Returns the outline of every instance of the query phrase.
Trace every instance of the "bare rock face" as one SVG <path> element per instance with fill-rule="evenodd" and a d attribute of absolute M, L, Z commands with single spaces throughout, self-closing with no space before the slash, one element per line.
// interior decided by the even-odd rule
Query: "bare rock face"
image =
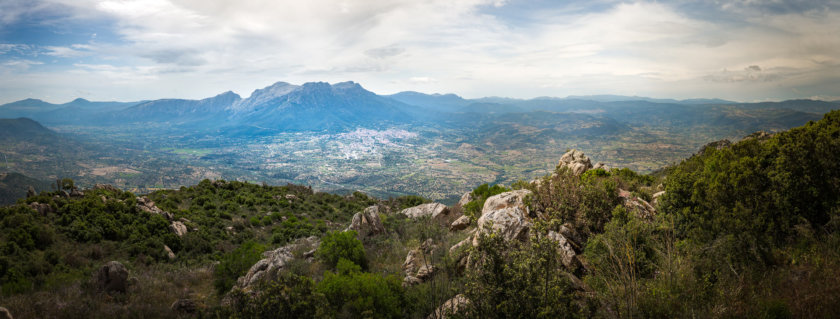
<path fill-rule="evenodd" d="M 117 261 L 110 261 L 104 265 L 95 273 L 93 278 L 94 284 L 98 291 L 109 293 L 116 292 L 125 293 L 128 285 L 128 278 L 129 272 L 123 264 Z"/>
<path fill-rule="evenodd" d="M 524 198 L 532 193 L 526 189 L 522 189 L 496 195 L 488 198 L 482 210 L 482 216 L 477 220 L 478 233 L 496 232 L 502 235 L 505 240 L 527 240 L 532 224 L 529 215 L 529 208 L 524 202 Z M 473 246 L 477 246 L 477 236 L 474 236 Z"/>
<path fill-rule="evenodd" d="M 249 290 L 269 275 L 286 268 L 290 261 L 295 260 L 294 251 L 299 250 L 305 250 L 303 257 L 311 256 L 320 243 L 320 240 L 314 236 L 298 240 L 293 243 L 284 246 L 271 251 L 263 252 L 263 258 L 251 267 L 245 276 L 238 278 L 237 282 L 234 288 Z"/>
<path fill-rule="evenodd" d="M 473 198 L 471 192 L 468 192 L 463 194 L 457 204 L 458 205 L 462 207 L 468 203 L 473 200 Z"/>
<path fill-rule="evenodd" d="M 576 257 L 576 253 L 572 246 L 570 242 L 566 237 L 559 233 L 554 231 L 550 231 L 547 235 L 548 238 L 558 243 L 557 250 L 561 259 L 561 261 L 566 268 L 572 270 L 578 268 L 579 264 Z"/>
<path fill-rule="evenodd" d="M 0 319 L 13 319 L 13 317 L 8 309 L 4 308 L 5 307 L 0 307 Z"/>
<path fill-rule="evenodd" d="M 350 224 L 345 230 L 346 231 L 353 230 L 357 232 L 359 236 L 363 238 L 384 233 L 385 229 L 379 217 L 379 207 L 375 205 L 367 208 L 363 211 L 359 212 L 354 215 Z"/>
<path fill-rule="evenodd" d="M 179 237 L 181 237 L 187 234 L 188 230 L 187 226 L 182 222 L 180 221 L 174 221 L 169 225 L 170 230 L 174 233 Z"/>
<path fill-rule="evenodd" d="M 562 167 L 566 167 L 575 175 L 580 175 L 593 167 L 591 162 L 589 158 L 585 156 L 583 152 L 574 149 L 565 153 L 561 158 L 558 165 Z"/>
<path fill-rule="evenodd" d="M 656 209 L 650 204 L 646 201 L 638 197 L 632 195 L 632 193 L 628 191 L 619 189 L 619 196 L 623 199 L 624 205 L 628 210 L 634 213 L 637 217 L 648 220 L 652 220 L 656 214 Z"/>
<path fill-rule="evenodd" d="M 447 318 L 451 316 L 456 314 L 464 309 L 469 305 L 470 301 L 463 294 L 459 294 L 445 302 L 434 311 L 434 313 L 430 314 L 426 319 L 440 319 Z"/>
<path fill-rule="evenodd" d="M 457 231 L 465 229 L 469 226 L 471 222 L 469 217 L 465 216 L 462 216 L 457 219 L 451 223 L 450 227 L 450 231 Z"/>
<path fill-rule="evenodd" d="M 400 213 L 410 218 L 415 219 L 428 216 L 433 219 L 437 219 L 445 216 L 449 214 L 449 209 L 445 205 L 438 203 L 429 203 L 423 204 L 402 210 Z"/>
<path fill-rule="evenodd" d="M 406 275 L 403 282 L 403 286 L 408 286 L 424 282 L 432 276 L 436 270 L 436 267 L 432 265 L 430 260 L 428 258 L 435 247 L 431 239 L 428 239 L 416 249 L 412 250 L 407 254 L 406 259 L 403 265 L 403 269 Z"/>

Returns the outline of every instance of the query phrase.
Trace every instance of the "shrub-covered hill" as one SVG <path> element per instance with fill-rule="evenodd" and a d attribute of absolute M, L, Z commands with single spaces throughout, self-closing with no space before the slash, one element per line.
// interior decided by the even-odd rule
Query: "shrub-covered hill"
<path fill-rule="evenodd" d="M 0 306 L 9 308 L 16 317 L 226 317 L 249 318 L 480 318 L 645 317 L 668 318 L 725 317 L 785 318 L 790 317 L 834 318 L 840 310 L 840 111 L 832 111 L 821 120 L 776 135 L 754 134 L 737 143 L 713 142 L 692 157 L 653 176 L 593 164 L 578 150 L 566 153 L 552 175 L 511 185 L 481 185 L 450 208 L 411 196 L 381 201 L 357 192 L 346 196 L 314 192 L 303 186 L 270 186 L 207 180 L 195 186 L 138 196 L 103 185 L 81 192 L 67 179 L 59 192 L 45 192 L 0 209 Z M 124 264 L 130 274 L 125 292 L 102 293 L 98 269 L 112 259 Z"/>

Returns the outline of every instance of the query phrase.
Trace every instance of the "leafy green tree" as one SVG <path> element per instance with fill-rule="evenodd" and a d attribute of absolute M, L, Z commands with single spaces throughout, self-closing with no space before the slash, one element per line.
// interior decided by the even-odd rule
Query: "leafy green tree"
<path fill-rule="evenodd" d="M 338 262 L 339 273 L 326 272 L 322 281 L 317 284 L 317 291 L 325 296 L 328 302 L 330 310 L 330 317 L 341 318 L 402 318 L 405 305 L 405 298 L 400 279 L 392 275 L 384 276 L 360 271 L 361 267 L 350 261 L 343 258 Z"/>
<path fill-rule="evenodd" d="M 367 269 L 368 265 L 365 249 L 362 243 L 357 237 L 357 233 L 354 231 L 338 232 L 328 232 L 321 240 L 321 243 L 316 252 L 316 256 L 326 265 L 334 270 L 341 259 L 345 259 L 358 265 L 363 269 Z"/>
<path fill-rule="evenodd" d="M 244 243 L 230 253 L 224 255 L 215 269 L 214 274 L 215 278 L 214 285 L 218 293 L 222 294 L 231 289 L 238 278 L 246 274 L 250 267 L 260 260 L 265 247 L 253 241 L 249 241 Z"/>

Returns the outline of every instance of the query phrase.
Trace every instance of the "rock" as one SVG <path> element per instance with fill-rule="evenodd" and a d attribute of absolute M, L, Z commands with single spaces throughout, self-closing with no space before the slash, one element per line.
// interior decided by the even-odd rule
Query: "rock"
<path fill-rule="evenodd" d="M 37 194 L 33 186 L 28 186 L 27 192 L 26 196 L 27 198 L 36 196 Z"/>
<path fill-rule="evenodd" d="M 164 249 L 167 254 L 168 258 L 171 260 L 175 259 L 176 257 L 176 256 L 172 250 L 171 249 L 171 248 L 166 245 L 164 245 Z"/>
<path fill-rule="evenodd" d="M 31 202 L 28 206 L 34 210 L 38 212 L 39 215 L 43 216 L 47 216 L 47 214 L 53 212 L 53 211 L 52 207 L 48 204 L 35 202 Z"/>
<path fill-rule="evenodd" d="M 163 216 L 170 221 L 174 218 L 170 213 L 162 210 L 156 206 L 154 202 L 147 197 L 143 196 L 144 197 L 137 197 L 136 199 L 138 203 L 137 208 L 143 211 L 154 214 L 159 214 Z"/>
<path fill-rule="evenodd" d="M 104 195 L 100 195 L 100 199 L 103 203 L 107 203 L 107 199 Z"/>
<path fill-rule="evenodd" d="M 751 134 L 743 138 L 742 141 L 748 141 L 746 140 L 756 139 L 760 141 L 764 141 L 774 136 L 775 134 L 776 133 L 771 133 L 764 131 L 759 131 Z"/>
<path fill-rule="evenodd" d="M 194 301 L 190 299 L 177 299 L 170 307 L 171 310 L 179 314 L 192 314 L 196 312 L 198 307 Z"/>
<path fill-rule="evenodd" d="M 234 288 L 249 290 L 268 276 L 274 274 L 283 269 L 296 257 L 292 253 L 301 249 L 312 251 L 320 245 L 320 240 L 314 236 L 299 239 L 294 242 L 271 251 L 263 252 L 264 259 L 262 259 L 253 265 L 248 271 L 245 276 L 238 278 L 237 282 Z"/>
<path fill-rule="evenodd" d="M 450 231 L 457 231 L 465 229 L 469 226 L 471 222 L 469 217 L 467 216 L 462 216 L 457 219 L 451 223 L 450 227 Z"/>
<path fill-rule="evenodd" d="M 415 219 L 423 217 L 429 216 L 433 219 L 437 219 L 443 217 L 449 213 L 449 209 L 445 205 L 438 203 L 429 203 L 423 204 L 402 210 L 400 213 L 410 218 Z"/>
<path fill-rule="evenodd" d="M 665 191 L 659 191 L 661 192 L 654 193 L 652 196 L 653 199 L 651 203 L 652 206 L 657 207 L 658 205 L 658 198 L 665 194 Z"/>
<path fill-rule="evenodd" d="M 453 255 L 457 252 L 462 248 L 467 247 L 467 245 L 471 244 L 471 243 L 473 239 L 472 237 L 467 237 L 465 239 L 449 248 L 449 255 Z"/>
<path fill-rule="evenodd" d="M 299 198 L 296 195 L 292 194 L 286 194 L 285 197 L 288 200 L 295 200 Z"/>
<path fill-rule="evenodd" d="M 656 209 L 646 201 L 642 199 L 632 195 L 629 191 L 619 189 L 619 196 L 623 199 L 624 205 L 629 211 L 634 212 L 637 217 L 648 220 L 652 220 L 656 213 Z"/>
<path fill-rule="evenodd" d="M 732 145 L 732 143 L 727 139 L 717 141 L 709 143 L 700 148 L 700 150 L 694 155 L 699 156 L 700 156 L 706 153 L 707 149 L 711 149 L 712 148 L 716 150 L 720 150 L 728 147 Z"/>
<path fill-rule="evenodd" d="M 117 193 L 121 193 L 121 191 L 120 189 L 108 184 L 95 184 L 93 188 L 93 189 L 97 190 L 101 189 Z"/>
<path fill-rule="evenodd" d="M 93 278 L 94 284 L 98 291 L 109 293 L 116 292 L 125 293 L 128 285 L 128 271 L 124 265 L 117 261 L 110 261 L 104 265 L 95 273 Z"/>
<path fill-rule="evenodd" d="M 435 247 L 431 239 L 428 239 L 416 249 L 409 251 L 403 265 L 403 269 L 406 275 L 402 285 L 407 286 L 424 282 L 432 276 L 436 269 L 427 258 Z"/>
<path fill-rule="evenodd" d="M 379 217 L 379 207 L 375 205 L 367 208 L 362 212 L 359 212 L 354 215 L 350 224 L 345 230 L 346 231 L 353 230 L 357 232 L 359 236 L 363 238 L 380 234 L 385 232 L 385 229 Z"/>
<path fill-rule="evenodd" d="M 585 156 L 583 152 L 576 150 L 572 149 L 564 154 L 561 158 L 558 164 L 561 167 L 565 167 L 569 169 L 574 175 L 580 175 L 593 167 L 589 158 Z"/>
<path fill-rule="evenodd" d="M 561 261 L 566 268 L 570 270 L 574 270 L 579 267 L 579 263 L 577 262 L 576 253 L 571 244 L 566 238 L 566 237 L 559 233 L 554 231 L 549 231 L 547 235 L 548 238 L 558 243 L 557 248 L 558 253 L 560 257 Z"/>
<path fill-rule="evenodd" d="M 565 223 L 559 227 L 558 232 L 568 240 L 569 240 L 572 245 L 577 249 L 582 250 L 581 244 L 585 241 L 583 239 L 573 227 L 573 225 L 569 223 Z"/>
<path fill-rule="evenodd" d="M 599 162 L 600 163 L 596 163 L 592 168 L 593 169 L 602 169 L 606 171 L 608 171 L 611 169 L 606 164 Z"/>
<path fill-rule="evenodd" d="M 463 194 L 457 204 L 457 205 L 462 207 L 468 203 L 473 200 L 473 198 L 471 192 L 468 192 Z"/>
<path fill-rule="evenodd" d="M 0 307 L 0 319 L 13 319 L 13 317 L 8 309 L 4 308 L 5 307 Z"/>
<path fill-rule="evenodd" d="M 441 319 L 446 318 L 455 314 L 465 309 L 469 305 L 470 301 L 462 294 L 458 294 L 445 302 L 440 306 L 431 314 L 426 319 Z"/>
<path fill-rule="evenodd" d="M 179 237 L 181 237 L 187 234 L 188 230 L 186 226 L 183 222 L 179 221 L 174 221 L 170 224 L 169 228 Z"/>
<path fill-rule="evenodd" d="M 532 224 L 530 220 L 528 206 L 524 204 L 524 198 L 532 193 L 526 189 L 521 189 L 492 196 L 487 199 L 482 210 L 482 214 L 477 223 L 479 233 L 497 232 L 503 236 L 505 240 L 527 240 Z M 478 236 L 474 236 L 473 245 L 478 246 L 477 240 Z"/>
<path fill-rule="evenodd" d="M 72 197 L 74 197 L 79 198 L 84 196 L 84 192 L 79 191 L 75 188 L 71 190 L 70 195 Z"/>

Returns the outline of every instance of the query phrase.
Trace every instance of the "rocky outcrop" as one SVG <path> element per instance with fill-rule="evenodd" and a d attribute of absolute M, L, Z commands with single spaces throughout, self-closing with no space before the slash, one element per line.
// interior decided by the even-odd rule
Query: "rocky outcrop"
<path fill-rule="evenodd" d="M 521 189 L 492 196 L 487 199 L 483 208 L 481 217 L 477 221 L 478 230 L 477 234 L 495 232 L 502 235 L 505 240 L 527 240 L 532 224 L 529 215 L 530 212 L 528 206 L 524 202 L 524 198 L 532 193 L 526 189 Z M 474 236 L 473 246 L 477 246 L 477 236 Z"/>
<path fill-rule="evenodd" d="M 167 257 L 171 260 L 175 259 L 176 257 L 176 256 L 172 250 L 171 249 L 171 248 L 166 245 L 164 245 L 164 251 L 167 255 Z"/>
<path fill-rule="evenodd" d="M 462 207 L 468 203 L 473 200 L 473 198 L 471 192 L 468 192 L 463 194 L 457 204 L 457 205 Z"/>
<path fill-rule="evenodd" d="M 169 212 L 164 211 L 156 206 L 152 200 L 145 196 L 136 198 L 137 204 L 136 206 L 139 210 L 153 214 L 157 214 L 161 215 L 170 221 L 174 218 Z"/>
<path fill-rule="evenodd" d="M 431 239 L 428 239 L 416 249 L 409 251 L 403 265 L 403 270 L 406 275 L 403 281 L 403 286 L 408 286 L 421 283 L 429 279 L 434 273 L 436 269 L 427 256 L 430 256 L 432 251 L 435 247 Z"/>
<path fill-rule="evenodd" d="M 558 166 L 567 168 L 575 175 L 580 175 L 593 167 L 591 162 L 589 158 L 585 156 L 583 152 L 576 150 L 572 149 L 564 154 L 559 161 Z"/>
<path fill-rule="evenodd" d="M 566 237 L 559 233 L 554 231 L 549 231 L 547 235 L 548 238 L 556 242 L 557 242 L 557 250 L 560 257 L 561 261 L 566 268 L 570 270 L 578 269 L 579 264 L 576 257 L 576 253 L 570 241 Z"/>
<path fill-rule="evenodd" d="M 462 311 L 469 305 L 470 301 L 463 294 L 459 294 L 445 302 L 440 306 L 431 314 L 426 319 L 440 319 L 447 318 Z"/>
<path fill-rule="evenodd" d="M 49 204 L 40 203 L 36 202 L 31 202 L 28 206 L 32 209 L 36 211 L 39 215 L 43 216 L 47 216 L 47 214 L 54 212 L 52 208 Z"/>
<path fill-rule="evenodd" d="M 317 237 L 312 236 L 304 239 L 299 239 L 295 242 L 271 251 L 263 252 L 264 259 L 262 259 L 253 265 L 248 271 L 245 276 L 238 278 L 237 282 L 234 288 L 248 290 L 270 275 L 286 268 L 290 261 L 295 260 L 294 251 L 304 251 L 303 257 L 308 259 L 312 257 L 320 242 Z"/>
<path fill-rule="evenodd" d="M 449 214 L 449 209 L 445 205 L 438 203 L 426 203 L 428 204 L 423 204 L 402 210 L 400 213 L 410 218 L 415 219 L 423 217 L 431 217 L 432 219 L 436 219 L 441 218 Z"/>
<path fill-rule="evenodd" d="M 96 287 L 97 291 L 109 293 L 117 292 L 121 293 L 125 293 L 128 285 L 128 278 L 129 272 L 123 264 L 117 261 L 110 261 L 96 271 L 93 277 L 94 286 Z"/>
<path fill-rule="evenodd" d="M 360 237 L 364 238 L 369 236 L 373 236 L 384 233 L 385 229 L 379 217 L 379 207 L 375 205 L 367 208 L 364 211 L 356 213 L 353 217 L 349 226 L 344 230 L 346 231 L 353 230 L 357 232 Z"/>
<path fill-rule="evenodd" d="M 655 207 L 658 206 L 658 201 L 661 196 L 665 194 L 665 191 L 659 191 L 661 192 L 654 193 L 652 196 L 652 200 L 651 205 Z"/>
<path fill-rule="evenodd" d="M 712 149 L 719 150 L 730 147 L 733 144 L 727 139 L 717 141 L 709 143 L 700 148 L 700 150 L 694 155 L 700 156 L 704 154 L 707 150 L 708 149 Z"/>
<path fill-rule="evenodd" d="M 632 193 L 628 191 L 619 189 L 619 195 L 622 199 L 625 207 L 630 211 L 634 213 L 637 217 L 648 220 L 652 220 L 656 214 L 656 209 L 650 204 L 646 201 L 638 197 L 632 195 Z"/>
<path fill-rule="evenodd" d="M 467 216 L 461 216 L 450 224 L 450 228 L 449 226 L 450 231 L 457 231 L 465 229 L 469 226 L 471 222 L 469 217 Z"/>
<path fill-rule="evenodd" d="M 0 319 L 13 319 L 13 317 L 8 309 L 4 308 L 5 307 L 0 307 Z"/>
<path fill-rule="evenodd" d="M 610 167 L 603 163 L 599 162 L 592 167 L 592 169 L 602 169 L 608 171 L 610 170 Z"/>
<path fill-rule="evenodd" d="M 33 197 L 37 195 L 37 194 L 33 186 L 28 186 L 27 192 L 26 194 L 26 198 Z"/>
<path fill-rule="evenodd" d="M 190 299 L 177 299 L 169 308 L 174 312 L 180 315 L 193 314 L 197 312 L 198 308 L 196 302 Z"/>
<path fill-rule="evenodd" d="M 182 222 L 180 221 L 174 221 L 169 225 L 170 230 L 174 233 L 179 237 L 181 237 L 187 234 L 188 230 L 187 226 Z"/>
<path fill-rule="evenodd" d="M 121 191 L 120 189 L 113 186 L 109 184 L 95 184 L 93 188 L 95 190 L 101 190 L 99 189 L 110 191 L 116 193 L 120 193 Z"/>

